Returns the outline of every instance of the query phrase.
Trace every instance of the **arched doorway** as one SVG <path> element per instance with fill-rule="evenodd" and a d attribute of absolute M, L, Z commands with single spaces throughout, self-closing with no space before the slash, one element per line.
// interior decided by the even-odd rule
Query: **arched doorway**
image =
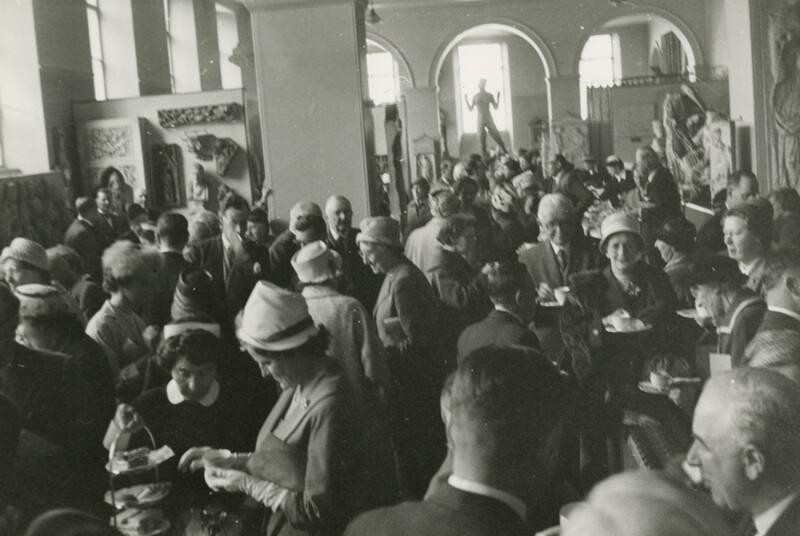
<path fill-rule="evenodd" d="M 534 146 L 537 142 L 531 125 L 545 123 L 549 120 L 548 78 L 555 75 L 555 63 L 545 43 L 530 29 L 513 22 L 493 21 L 464 29 L 447 40 L 435 56 L 431 71 L 430 83 L 438 89 L 440 129 L 444 150 L 452 157 L 462 158 L 482 151 L 477 125 L 476 109 L 470 109 L 473 96 L 478 90 L 478 84 L 481 79 L 486 79 L 486 89 L 494 98 L 497 105 L 491 112 L 503 145 L 510 151 Z M 491 149 L 500 145 L 488 135 L 487 148 Z"/>
<path fill-rule="evenodd" d="M 368 92 L 370 99 L 377 105 L 397 102 L 406 89 L 415 86 L 414 78 L 409 65 L 405 58 L 398 49 L 385 39 L 375 34 L 368 34 L 366 40 L 366 56 L 367 62 Z"/>

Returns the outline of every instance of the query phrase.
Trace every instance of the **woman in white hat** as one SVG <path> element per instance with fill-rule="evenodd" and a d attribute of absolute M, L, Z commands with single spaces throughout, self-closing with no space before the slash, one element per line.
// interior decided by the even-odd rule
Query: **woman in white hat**
<path fill-rule="evenodd" d="M 371 217 L 363 220 L 356 238 L 364 263 L 376 273 L 385 274 L 374 311 L 379 336 L 386 349 L 389 368 L 397 385 L 397 405 L 400 415 L 394 426 L 401 474 L 406 489 L 412 496 L 421 497 L 445 454 L 445 439 L 438 419 L 438 398 L 440 386 L 446 374 L 440 343 L 441 335 L 438 319 L 439 303 L 426 277 L 403 253 L 398 222 L 388 217 Z"/>
<path fill-rule="evenodd" d="M 589 316 L 590 339 L 598 346 L 594 351 L 608 356 L 607 360 L 596 360 L 611 362 L 609 382 L 633 384 L 638 380 L 639 360 L 664 343 L 667 330 L 672 326 L 671 315 L 675 309 L 677 300 L 669 280 L 665 273 L 643 261 L 644 243 L 639 231 L 638 222 L 625 212 L 615 212 L 605 218 L 601 225 L 600 251 L 609 259 L 609 265 L 599 272 L 573 276 L 571 286 L 575 291 L 575 296 Z"/>
<path fill-rule="evenodd" d="M 337 289 L 337 284 L 342 275 L 342 260 L 337 252 L 329 248 L 325 242 L 320 240 L 306 245 L 294 255 L 291 262 L 298 279 L 311 316 L 317 324 L 326 327 L 330 340 L 326 355 L 338 360 L 351 383 L 364 400 L 370 400 L 376 395 L 383 399 L 389 380 L 388 366 L 373 318 L 359 301 L 352 297 L 341 294 Z"/>
<path fill-rule="evenodd" d="M 372 433 L 364 419 L 353 391 L 338 363 L 325 357 L 328 333 L 315 325 L 303 297 L 262 280 L 255 287 L 240 317 L 237 334 L 241 343 L 259 367 L 264 377 L 272 377 L 284 390 L 259 432 L 254 452 L 234 455 L 207 447 L 189 448 L 178 467 L 196 470 L 205 467 L 205 481 L 213 490 L 244 493 L 272 510 L 267 531 L 270 535 L 339 535 L 357 512 L 385 503 L 392 468 L 374 466 L 379 461 L 365 439 Z"/>

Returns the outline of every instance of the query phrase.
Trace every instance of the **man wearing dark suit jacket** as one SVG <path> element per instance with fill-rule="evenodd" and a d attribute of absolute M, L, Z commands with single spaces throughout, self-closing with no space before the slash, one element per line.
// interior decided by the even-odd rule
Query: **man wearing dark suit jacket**
<path fill-rule="evenodd" d="M 617 155 L 610 155 L 606 160 L 605 164 L 609 179 L 606 187 L 606 191 L 603 198 L 609 200 L 615 208 L 621 207 L 624 196 L 632 190 L 636 189 L 636 185 L 632 171 L 626 169 L 623 161 Z"/>
<path fill-rule="evenodd" d="M 764 266 L 764 296 L 767 306 L 767 310 L 759 327 L 758 332 L 777 330 L 792 330 L 800 332 L 800 250 L 792 248 L 782 248 L 768 255 Z"/>
<path fill-rule="evenodd" d="M 95 202 L 98 214 L 97 223 L 97 229 L 102 241 L 101 244 L 104 249 L 119 238 L 122 234 L 129 230 L 127 220 L 124 216 L 114 213 L 111 207 L 111 194 L 107 188 L 100 187 L 95 190 Z"/>
<path fill-rule="evenodd" d="M 677 184 L 669 171 L 661 165 L 660 161 L 654 150 L 648 146 L 643 146 L 636 151 L 636 167 L 635 174 L 638 178 L 641 199 L 640 218 L 641 235 L 644 241 L 649 262 L 660 266 L 664 263 L 654 246 L 657 233 L 665 221 L 681 215 L 681 199 Z"/>
<path fill-rule="evenodd" d="M 365 513 L 355 519 L 345 532 L 345 536 L 453 536 L 457 535 L 486 536 L 528 534 L 525 521 L 538 513 L 527 511 L 527 504 L 535 503 L 532 497 L 543 491 L 532 489 L 531 481 L 546 480 L 535 476 L 538 445 L 546 444 L 559 418 L 560 379 L 554 367 L 544 359 L 521 348 L 485 347 L 470 354 L 457 369 L 450 392 L 449 437 L 452 453 L 452 475 L 421 502 L 410 502 Z"/>
<path fill-rule="evenodd" d="M 65 233 L 64 244 L 75 250 L 82 260 L 85 270 L 96 283 L 102 283 L 102 269 L 101 258 L 104 248 L 104 237 L 100 235 L 97 226 L 99 217 L 96 205 L 93 199 L 86 197 L 78 197 L 75 203 L 77 217 L 70 225 Z"/>
<path fill-rule="evenodd" d="M 180 274 L 189 264 L 182 255 L 189 237 L 187 220 L 183 215 L 176 213 L 164 213 L 158 219 L 156 229 L 156 238 L 161 259 L 161 266 L 156 276 L 154 297 L 151 312 L 145 319 L 148 325 L 157 325 L 162 327 L 172 320 L 170 312 L 175 291 Z"/>
<path fill-rule="evenodd" d="M 525 292 L 525 270 L 519 263 L 491 263 L 482 270 L 486 280 L 487 291 L 494 308 L 484 319 L 467 327 L 458 338 L 457 357 L 459 364 L 468 355 L 478 348 L 490 345 L 501 346 L 522 346 L 539 351 L 539 341 L 535 333 L 529 330 L 525 314 L 531 309 L 526 302 L 531 294 Z"/>
<path fill-rule="evenodd" d="M 563 155 L 558 154 L 550 164 L 551 174 L 554 182 L 553 193 L 560 193 L 567 197 L 572 203 L 577 213 L 579 222 L 582 217 L 584 212 L 591 206 L 595 199 L 594 195 L 586 188 L 581 177 L 575 170 L 573 165 L 567 161 Z"/>
<path fill-rule="evenodd" d="M 526 268 L 541 304 L 551 305 L 555 302 L 554 289 L 567 286 L 572 275 L 583 271 L 595 269 L 604 264 L 604 258 L 600 253 L 596 244 L 582 233 L 573 205 L 567 197 L 561 194 L 548 194 L 542 198 L 538 207 L 537 218 L 539 222 L 542 241 L 521 251 L 518 259 Z M 539 307 L 536 317 L 536 333 L 541 341 L 543 350 L 548 357 L 555 359 L 563 348 L 557 322 L 557 312 L 556 308 Z"/>
<path fill-rule="evenodd" d="M 363 263 L 355 238 L 359 231 L 351 226 L 353 213 L 350 201 L 343 196 L 335 195 L 328 198 L 325 205 L 325 218 L 327 225 L 327 245 L 339 254 L 342 260 L 342 287 L 340 291 L 359 300 L 367 310 L 373 310 L 382 281 L 382 277 L 376 275 Z"/>
<path fill-rule="evenodd" d="M 186 251 L 185 258 L 188 263 L 201 266 L 211 274 L 215 282 L 217 296 L 225 303 L 230 318 L 233 318 L 244 305 L 256 281 L 253 262 L 245 250 L 241 238 L 245 231 L 249 208 L 247 200 L 235 194 L 227 197 L 221 210 L 222 234 L 201 241 L 193 245 Z"/>
<path fill-rule="evenodd" d="M 706 384 L 696 407 L 692 428 L 695 440 L 687 456 L 688 464 L 697 468 L 715 503 L 725 509 L 744 513 L 753 520 L 748 534 L 762 536 L 795 536 L 800 533 L 800 465 L 797 460 L 800 444 L 800 385 L 776 372 L 768 369 L 744 367 L 712 377 Z"/>

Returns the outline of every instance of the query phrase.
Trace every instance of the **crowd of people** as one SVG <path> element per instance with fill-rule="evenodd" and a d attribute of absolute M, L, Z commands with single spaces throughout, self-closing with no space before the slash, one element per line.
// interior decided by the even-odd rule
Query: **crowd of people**
<path fill-rule="evenodd" d="M 648 535 L 799 534 L 800 507 L 800 249 L 800 195 L 793 189 L 778 190 L 761 197 L 756 177 L 744 171 L 733 174 L 714 214 L 699 230 L 684 215 L 677 184 L 652 148 L 642 147 L 631 170 L 615 155 L 602 168 L 590 157 L 579 168 L 559 154 L 545 165 L 536 150 L 446 163 L 434 184 L 420 178 L 411 186 L 412 200 L 399 217 L 369 216 L 354 227 L 351 201 L 335 194 L 322 205 L 301 199 L 289 211 L 286 229 L 274 236 L 268 211 L 223 188 L 217 211 L 155 213 L 143 196 L 114 197 L 105 186 L 75 201 L 76 218 L 65 232 L 63 243 L 49 248 L 19 236 L 0 253 L 0 534 L 16 534 L 31 522 L 27 534 L 114 534 L 103 498 L 109 454 L 166 445 L 172 452 L 158 470 L 173 486 L 166 508 L 172 515 L 213 502 L 241 517 L 244 535 L 468 535 L 563 534 L 567 536 Z"/>

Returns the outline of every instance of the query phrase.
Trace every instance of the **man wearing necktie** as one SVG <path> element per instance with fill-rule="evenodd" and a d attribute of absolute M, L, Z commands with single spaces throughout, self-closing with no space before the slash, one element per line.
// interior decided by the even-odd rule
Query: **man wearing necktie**
<path fill-rule="evenodd" d="M 752 519 L 752 524 L 744 522 L 738 535 L 755 534 L 759 536 L 792 536 L 800 534 L 800 457 L 800 386 L 775 371 L 757 368 L 740 368 L 711 378 L 706 385 L 696 407 L 692 428 L 695 440 L 687 455 L 687 463 L 699 470 L 702 483 L 709 491 L 714 502 L 722 508 L 742 514 Z"/>
<path fill-rule="evenodd" d="M 358 231 L 352 227 L 352 221 L 353 213 L 350 201 L 345 197 L 338 195 L 333 195 L 326 200 L 324 213 L 327 226 L 327 243 L 330 248 L 338 253 L 342 260 L 342 269 L 343 273 L 340 291 L 359 300 L 368 311 L 373 309 L 383 278 L 374 274 L 362 261 L 359 248 L 354 241 Z"/>
<path fill-rule="evenodd" d="M 241 237 L 245 232 L 249 210 L 247 200 L 233 193 L 225 200 L 220 212 L 222 223 L 222 233 L 190 246 L 186 253 L 185 257 L 188 262 L 202 267 L 213 276 L 219 297 L 226 302 L 230 315 L 234 316 L 241 309 L 250 293 L 257 278 L 254 269 L 253 261 L 244 248 Z"/>
<path fill-rule="evenodd" d="M 577 272 L 599 268 L 604 262 L 595 243 L 584 235 L 579 226 L 574 206 L 566 196 L 561 194 L 547 194 L 541 200 L 538 207 L 537 217 L 539 224 L 541 242 L 532 245 L 526 244 L 520 248 L 519 261 L 525 266 L 537 292 L 540 304 L 551 304 L 555 302 L 554 289 L 569 286 L 569 277 Z M 558 308 L 540 307 L 535 316 L 536 333 L 542 344 L 542 349 L 547 356 L 555 359 L 563 347 L 557 323 Z"/>

